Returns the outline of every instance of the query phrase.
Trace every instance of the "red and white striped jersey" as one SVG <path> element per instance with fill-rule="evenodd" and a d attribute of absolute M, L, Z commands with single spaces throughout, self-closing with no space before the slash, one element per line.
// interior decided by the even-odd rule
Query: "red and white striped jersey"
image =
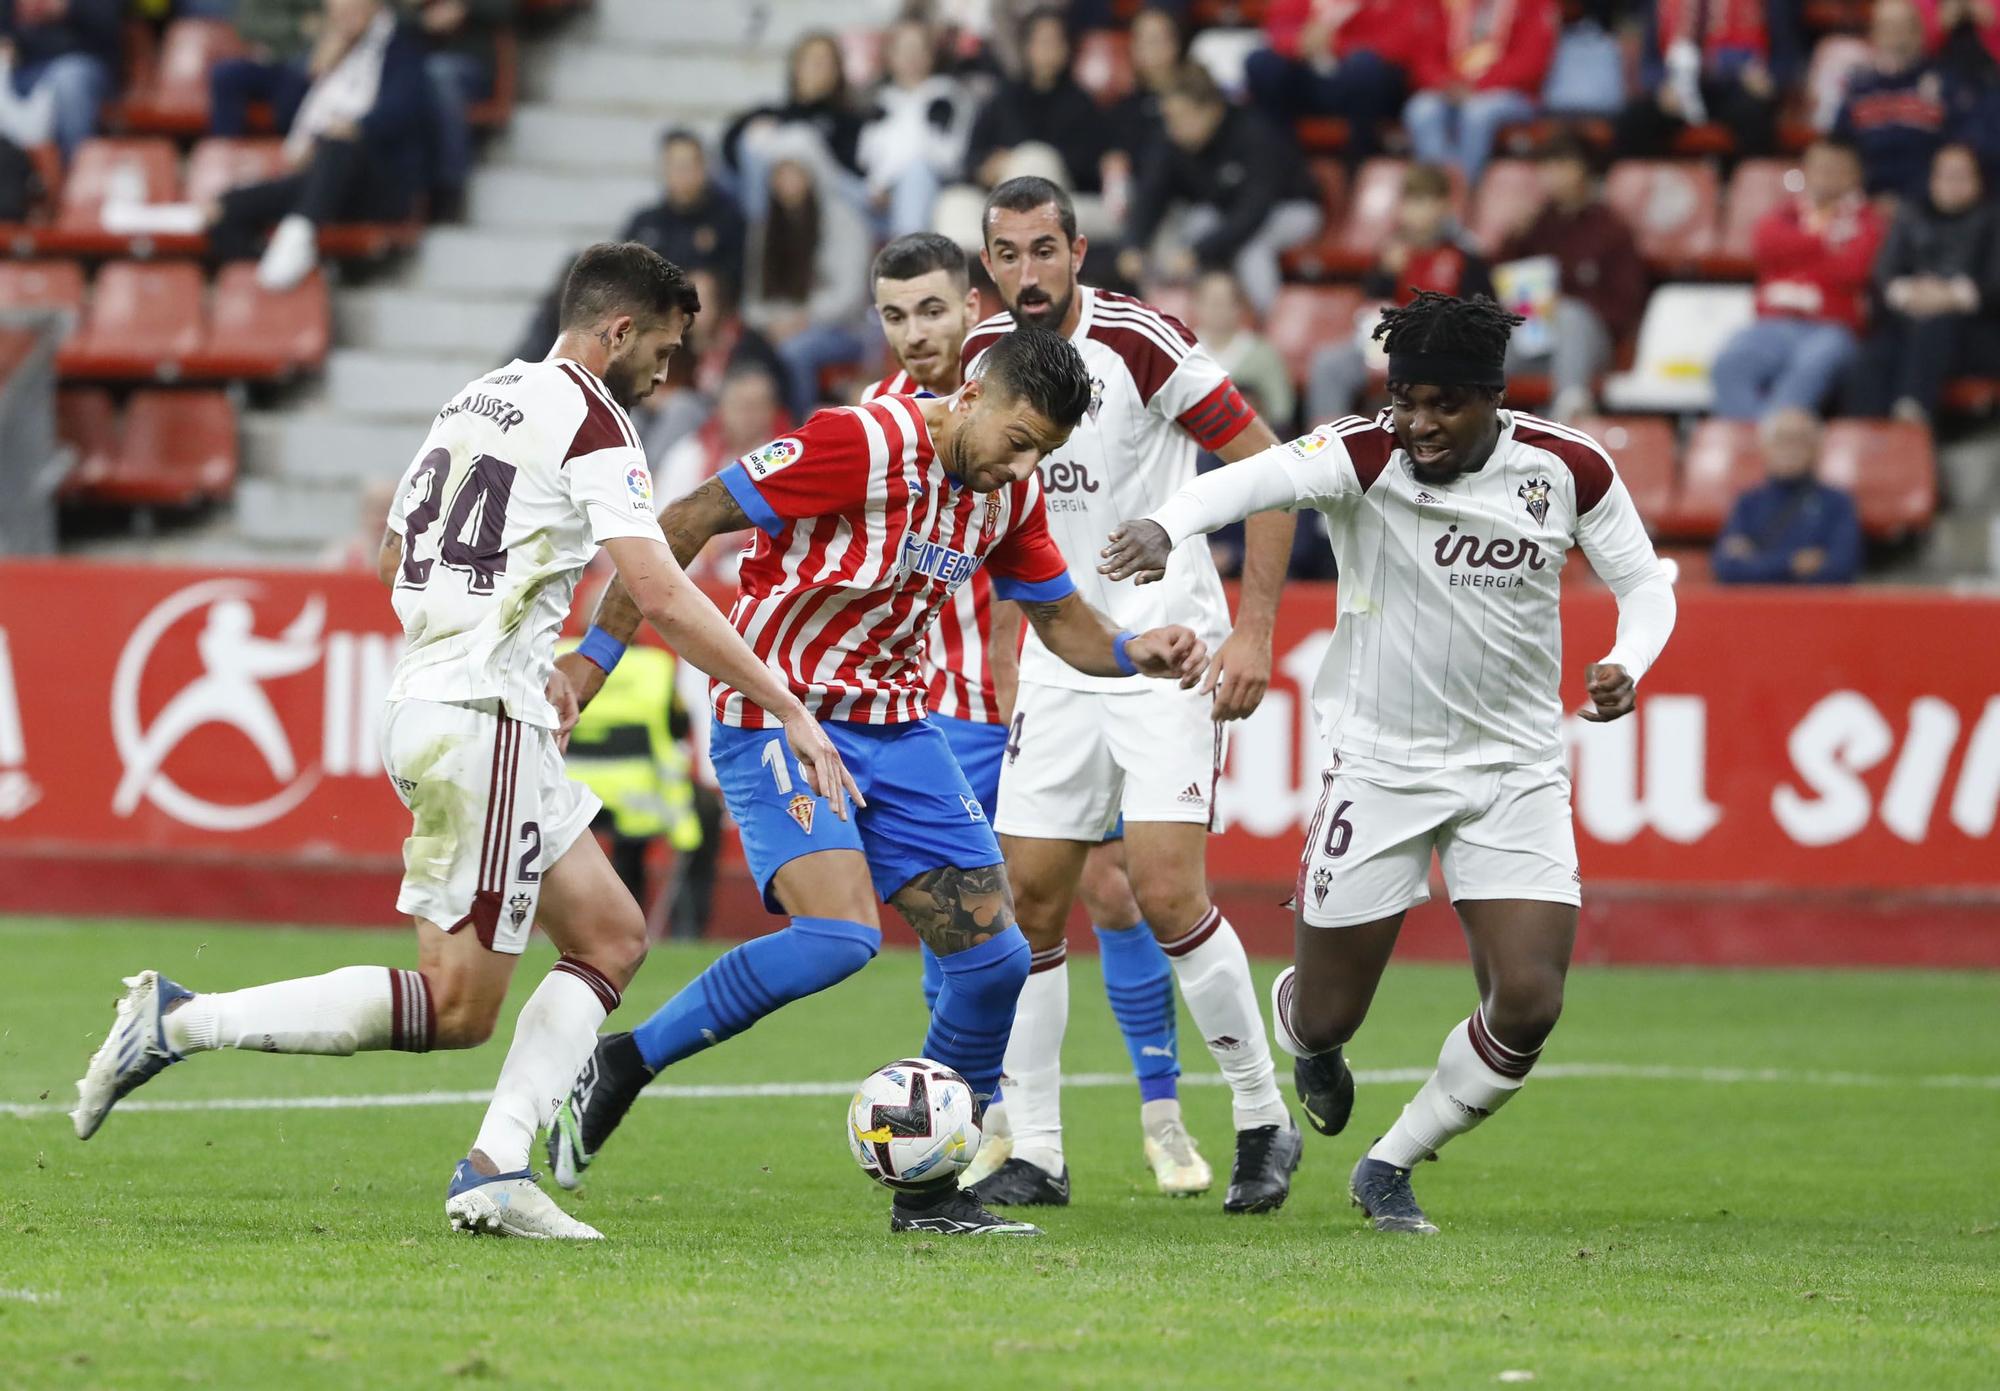
<path fill-rule="evenodd" d="M 819 411 L 802 428 L 731 464 L 718 475 L 759 531 L 740 569 L 741 592 L 730 614 L 738 631 L 819 718 L 881 725 L 923 718 L 926 708 L 925 642 L 939 611 L 989 567 L 997 596 L 1046 602 L 1075 589 L 1049 532 L 1039 481 L 1033 478 L 984 495 L 959 486 L 939 461 L 917 399 L 891 395 L 857 406 Z M 718 681 L 713 686 L 713 711 L 724 724 L 755 729 L 769 724 L 765 711 Z"/>
<path fill-rule="evenodd" d="M 979 723 L 998 723 L 1001 717 L 991 669 L 987 659 L 992 632 L 992 582 L 982 568 L 941 608 L 936 626 L 929 632 L 926 655 L 929 677 L 926 705 L 931 713 Z M 914 395 L 925 390 L 904 370 L 865 387 L 860 398 L 865 403 L 886 395 Z"/>
<path fill-rule="evenodd" d="M 1052 534 L 1071 566 L 1072 579 L 1085 599 L 1122 629 L 1138 632 L 1170 623 L 1190 626 L 1212 649 L 1227 636 L 1230 619 L 1220 578 L 1205 547 L 1176 549 L 1161 582 L 1145 586 L 1105 580 L 1096 569 L 1109 534 L 1126 520 L 1145 515 L 1195 478 L 1198 452 L 1227 445 L 1255 418 L 1226 373 L 1180 321 L 1132 297 L 1081 285 L 1079 320 L 1070 337 L 1093 380 L 1093 400 L 1066 443 L 1040 464 Z M 1030 631 L 1021 656 L 1021 679 L 1073 689 L 1113 691 L 1137 689 L 1142 677 L 1099 677 L 1078 672 L 1055 657 Z M 1015 323 L 1004 313 L 977 324 L 962 349 L 968 377 L 977 376 L 978 358 Z"/>

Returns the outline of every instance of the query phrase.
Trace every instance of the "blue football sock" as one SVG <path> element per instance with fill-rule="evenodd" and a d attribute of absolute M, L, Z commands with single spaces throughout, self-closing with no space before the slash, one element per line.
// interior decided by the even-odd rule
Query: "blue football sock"
<path fill-rule="evenodd" d="M 1022 986 L 1028 977 L 1031 951 L 1019 927 L 1013 927 L 974 948 L 939 959 L 943 980 L 924 1047 L 924 1055 L 959 1072 L 969 1084 L 979 1107 L 985 1108 L 996 1092 Z"/>
<path fill-rule="evenodd" d="M 1112 1011 L 1122 1032 L 1139 1083 L 1142 1102 L 1176 1097 L 1180 1072 L 1177 1049 L 1175 985 L 1171 966 L 1148 925 L 1144 922 L 1125 930 L 1093 928 L 1099 941 L 1104 982 Z"/>
<path fill-rule="evenodd" d="M 753 1023 L 790 1002 L 825 989 L 861 969 L 880 949 L 880 930 L 853 921 L 795 916 L 787 928 L 740 945 L 723 955 L 632 1032 L 646 1066 L 656 1071 L 748 1029 Z"/>
<path fill-rule="evenodd" d="M 943 982 L 943 975 L 939 957 L 927 943 L 921 943 L 920 948 L 922 963 L 922 988 L 927 1011 L 934 1011 Z"/>

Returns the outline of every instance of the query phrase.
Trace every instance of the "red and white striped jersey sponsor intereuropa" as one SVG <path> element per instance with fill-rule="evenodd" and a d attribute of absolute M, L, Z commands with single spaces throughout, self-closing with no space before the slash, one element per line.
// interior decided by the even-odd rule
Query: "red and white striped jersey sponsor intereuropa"
<path fill-rule="evenodd" d="M 929 675 L 927 705 L 930 713 L 980 723 L 999 723 L 999 707 L 988 656 L 992 630 L 992 590 L 990 577 L 981 568 L 940 610 L 937 625 L 929 632 L 926 653 Z M 860 399 L 865 403 L 887 395 L 912 395 L 924 389 L 904 370 L 865 387 Z"/>
<path fill-rule="evenodd" d="M 958 486 L 939 461 L 917 399 L 888 395 L 864 405 L 819 411 L 799 430 L 730 465 L 718 475 L 759 530 L 740 572 L 741 590 L 730 619 L 761 658 L 785 675 L 792 688 L 818 717 L 879 725 L 919 719 L 925 712 L 925 641 L 939 611 L 988 567 L 998 594 L 1050 599 L 1073 589 L 1049 531 L 1037 479 L 982 494 Z M 765 711 L 722 682 L 713 687 L 714 714 L 726 725 L 759 729 L 771 723 Z"/>

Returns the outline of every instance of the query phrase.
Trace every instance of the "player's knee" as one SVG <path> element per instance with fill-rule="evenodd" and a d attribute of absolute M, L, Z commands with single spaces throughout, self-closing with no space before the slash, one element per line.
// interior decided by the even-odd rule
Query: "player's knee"
<path fill-rule="evenodd" d="M 866 923 L 841 919 L 810 917 L 794 917 L 792 930 L 815 940 L 821 959 L 842 978 L 860 971 L 879 953 L 883 936 L 879 929 Z"/>
<path fill-rule="evenodd" d="M 564 945 L 567 954 L 587 963 L 608 978 L 621 992 L 629 985 L 646 958 L 649 947 L 644 916 L 636 903 L 628 898 L 621 902 L 608 905 L 595 915 L 586 933 L 572 933 Z"/>
<path fill-rule="evenodd" d="M 1357 1005 L 1337 997 L 1311 998 L 1306 991 L 1295 991 L 1291 1001 L 1289 1023 L 1293 1036 L 1308 1052 L 1321 1053 L 1342 1046 L 1351 1039 L 1358 1030 L 1365 1014 L 1365 1005 Z"/>
<path fill-rule="evenodd" d="M 1169 942 L 1186 934 L 1207 914 L 1210 904 L 1204 885 L 1198 881 L 1187 884 L 1134 882 L 1133 889 L 1138 909 L 1160 939 Z"/>
<path fill-rule="evenodd" d="M 1143 916 L 1131 887 L 1124 874 L 1115 864 L 1099 865 L 1094 859 L 1087 866 L 1079 886 L 1079 895 L 1094 925 L 1111 930 L 1123 930 L 1136 925 Z"/>
<path fill-rule="evenodd" d="M 1539 1048 L 1556 1026 L 1563 1007 L 1563 977 L 1558 971 L 1527 973 L 1493 981 L 1483 1005 L 1487 1026 L 1501 1043 L 1516 1049 L 1529 1050 Z"/>
<path fill-rule="evenodd" d="M 1059 902 L 1055 896 L 1018 885 L 1014 888 L 1014 905 L 1015 919 L 1033 950 L 1042 951 L 1061 943 L 1066 937 L 1067 905 Z"/>
<path fill-rule="evenodd" d="M 502 1003 L 502 998 L 460 988 L 433 980 L 431 984 L 435 1024 L 434 1049 L 464 1049 L 480 1046 L 491 1037 L 496 1027 Z"/>

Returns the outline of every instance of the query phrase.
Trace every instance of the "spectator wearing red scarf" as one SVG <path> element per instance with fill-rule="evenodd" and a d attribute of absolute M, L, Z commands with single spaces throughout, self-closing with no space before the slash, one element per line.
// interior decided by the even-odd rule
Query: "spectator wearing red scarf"
<path fill-rule="evenodd" d="M 1559 0 L 1443 0 L 1441 11 L 1423 15 L 1423 34 L 1444 33 L 1445 43 L 1424 42 L 1417 48 L 1413 79 L 1418 91 L 1405 106 L 1402 117 L 1418 160 L 1457 166 L 1471 184 L 1476 182 L 1501 128 L 1533 118 L 1538 109 L 1538 96 L 1553 58 L 1560 22 Z"/>
<path fill-rule="evenodd" d="M 1621 115 L 1615 148 L 1628 155 L 1662 154 L 1686 125 L 1713 122 L 1730 128 L 1738 154 L 1765 155 L 1775 150 L 1778 108 L 1784 92 L 1800 76 L 1801 58 L 1793 5 L 1784 0 L 1657 0 L 1648 19 L 1641 59 L 1640 93 Z"/>
<path fill-rule="evenodd" d="M 1405 97 L 1408 73 L 1425 30 L 1421 22 L 1425 7 L 1398 0 L 1272 0 L 1265 19 L 1266 47 L 1250 54 L 1244 71 L 1251 98 L 1283 127 L 1304 116 L 1334 116 L 1349 121 L 1348 150 L 1358 157 L 1374 151 L 1377 125 L 1393 117 Z"/>

